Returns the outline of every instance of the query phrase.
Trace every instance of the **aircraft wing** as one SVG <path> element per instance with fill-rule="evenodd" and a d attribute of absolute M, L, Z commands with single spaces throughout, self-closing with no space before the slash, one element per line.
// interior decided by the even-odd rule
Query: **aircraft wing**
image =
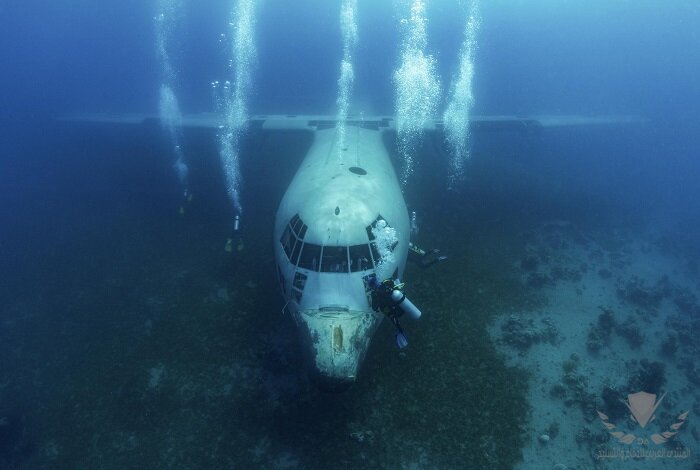
<path fill-rule="evenodd" d="M 477 130 L 525 130 L 530 129 L 640 124 L 650 122 L 645 117 L 634 115 L 475 115 L 470 117 L 471 127 Z M 280 130 L 317 130 L 334 127 L 337 121 L 336 116 L 326 115 L 293 115 L 253 115 L 249 120 L 249 126 L 253 129 Z M 157 115 L 149 114 L 92 114 L 87 113 L 61 116 L 60 120 L 74 122 L 123 124 L 127 125 L 157 123 L 161 120 Z M 182 128 L 219 128 L 224 122 L 223 116 L 215 113 L 186 114 L 181 119 Z M 393 116 L 374 115 L 376 116 L 350 116 L 346 122 L 350 125 L 357 125 L 367 128 L 375 128 L 379 130 L 396 130 L 396 120 Z M 441 131 L 444 127 L 444 121 L 440 119 L 428 119 L 423 129 Z"/>

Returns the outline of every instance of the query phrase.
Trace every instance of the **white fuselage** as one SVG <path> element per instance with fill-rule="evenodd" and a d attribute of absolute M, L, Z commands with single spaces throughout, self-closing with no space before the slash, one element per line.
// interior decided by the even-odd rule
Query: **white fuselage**
<path fill-rule="evenodd" d="M 314 142 L 282 199 L 276 215 L 274 233 L 274 252 L 286 307 L 296 320 L 314 376 L 324 381 L 336 384 L 354 381 L 372 336 L 383 316 L 373 311 L 370 303 L 368 278 L 375 274 L 379 253 L 373 241 L 372 226 L 380 217 L 396 231 L 398 242 L 393 249 L 391 259 L 380 268 L 385 277 L 402 276 L 407 258 L 409 237 L 409 223 L 407 210 L 396 175 L 383 142 L 381 130 L 349 125 L 347 129 L 344 149 L 339 148 L 336 128 L 315 131 Z"/>

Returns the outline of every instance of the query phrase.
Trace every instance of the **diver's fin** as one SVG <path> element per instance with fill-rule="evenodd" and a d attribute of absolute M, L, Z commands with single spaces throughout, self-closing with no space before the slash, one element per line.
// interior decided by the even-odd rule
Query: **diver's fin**
<path fill-rule="evenodd" d="M 408 346 L 408 341 L 404 333 L 402 332 L 397 331 L 395 335 L 396 342 L 398 349 L 402 349 Z"/>

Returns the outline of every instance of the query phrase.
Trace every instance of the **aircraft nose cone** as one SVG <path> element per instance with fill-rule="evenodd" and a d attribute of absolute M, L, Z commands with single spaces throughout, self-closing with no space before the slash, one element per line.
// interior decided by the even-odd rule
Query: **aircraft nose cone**
<path fill-rule="evenodd" d="M 321 389 L 335 392 L 347 389 L 355 380 L 373 334 L 382 317 L 372 312 L 340 310 L 304 310 L 299 316 L 299 329 L 304 347 L 310 377 Z"/>

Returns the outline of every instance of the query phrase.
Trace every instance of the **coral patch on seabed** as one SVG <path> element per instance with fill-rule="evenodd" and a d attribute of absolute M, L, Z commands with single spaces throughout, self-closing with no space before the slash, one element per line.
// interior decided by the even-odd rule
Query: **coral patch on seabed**
<path fill-rule="evenodd" d="M 700 376 L 697 360 L 700 355 L 700 338 L 689 333 L 700 326 L 697 279 L 686 275 L 685 260 L 664 252 L 651 234 L 619 235 L 617 240 L 599 241 L 599 234 L 581 232 L 572 225 L 548 225 L 528 233 L 527 256 L 520 261 L 521 281 L 526 288 L 539 290 L 547 300 L 546 306 L 517 314 L 506 313 L 494 322 L 489 331 L 510 363 L 530 371 L 529 402 L 532 410 L 528 431 L 531 443 L 525 448 L 521 468 L 629 468 L 629 461 L 599 458 L 607 451 L 626 445 L 621 451 L 636 452 L 686 448 L 690 459 L 635 459 L 633 468 L 648 469 L 698 468 L 692 456 L 700 453 L 700 433 L 695 425 L 682 426 L 686 421 L 676 419 L 686 410 L 700 411 Z M 628 396 L 638 392 L 653 394 L 659 402 L 652 421 L 643 429 L 632 418 L 627 404 Z M 660 436 L 665 431 L 671 439 L 662 446 L 649 439 L 652 434 Z M 623 437 L 635 440 L 629 444 L 617 440 Z"/>

